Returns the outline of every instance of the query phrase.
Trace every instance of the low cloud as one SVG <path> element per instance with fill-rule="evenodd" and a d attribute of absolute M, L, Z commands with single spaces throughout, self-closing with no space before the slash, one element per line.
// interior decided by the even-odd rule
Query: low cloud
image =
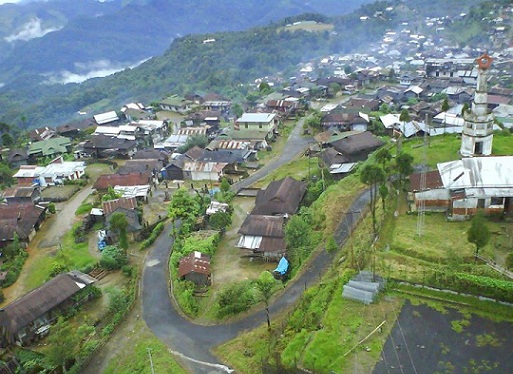
<path fill-rule="evenodd" d="M 142 60 L 136 63 L 114 63 L 106 59 L 104 59 L 86 63 L 74 63 L 75 71 L 64 70 L 57 73 L 52 73 L 47 75 L 47 79 L 43 82 L 46 84 L 57 84 L 80 83 L 92 78 L 105 77 L 125 69 L 136 67 L 148 59 Z"/>
<path fill-rule="evenodd" d="M 63 27 L 55 27 L 43 28 L 41 24 L 41 20 L 38 18 L 34 18 L 24 25 L 20 31 L 16 33 L 10 35 L 4 38 L 8 42 L 12 43 L 20 40 L 25 41 L 41 37 L 51 32 L 58 31 Z"/>

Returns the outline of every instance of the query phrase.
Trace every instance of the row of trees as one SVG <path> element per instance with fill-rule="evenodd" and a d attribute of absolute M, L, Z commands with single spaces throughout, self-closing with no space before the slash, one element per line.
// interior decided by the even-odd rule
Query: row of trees
<path fill-rule="evenodd" d="M 379 149 L 374 155 L 375 163 L 368 163 L 364 165 L 360 172 L 360 181 L 370 187 L 370 206 L 372 218 L 373 236 L 377 237 L 378 232 L 376 215 L 377 203 L 378 199 L 381 198 L 384 210 L 386 208 L 385 203 L 389 193 L 389 180 L 393 180 L 397 189 L 403 189 L 407 176 L 413 172 L 413 158 L 410 154 L 403 152 L 397 154 L 392 164 L 392 154 L 389 148 L 385 146 Z"/>

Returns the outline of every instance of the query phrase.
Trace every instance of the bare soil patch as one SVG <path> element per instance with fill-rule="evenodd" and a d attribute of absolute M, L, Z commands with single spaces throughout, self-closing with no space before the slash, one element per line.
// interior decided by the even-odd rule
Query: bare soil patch
<path fill-rule="evenodd" d="M 248 214 L 254 208 L 254 198 L 242 197 L 236 197 L 233 202 L 234 210 L 232 224 L 226 232 L 220 242 L 214 258 L 214 262 L 212 271 L 213 275 L 213 288 L 214 292 L 224 285 L 238 281 L 257 278 L 263 270 L 272 270 L 276 267 L 276 263 L 268 262 L 258 259 L 243 258 L 242 255 L 250 253 L 236 247 L 239 236 L 237 233 L 242 223 Z"/>

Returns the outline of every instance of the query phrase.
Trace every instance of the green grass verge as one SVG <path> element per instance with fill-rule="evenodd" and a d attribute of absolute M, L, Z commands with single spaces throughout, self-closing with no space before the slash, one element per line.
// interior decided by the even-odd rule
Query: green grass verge
<path fill-rule="evenodd" d="M 85 214 L 90 212 L 93 207 L 93 204 L 90 202 L 83 202 L 77 209 L 75 212 L 75 215 L 78 216 Z"/>
<path fill-rule="evenodd" d="M 86 240 L 86 242 L 75 244 L 72 232 L 70 229 L 63 237 L 61 243 L 62 248 L 55 253 L 51 253 L 46 256 L 42 257 L 27 270 L 30 272 L 31 276 L 27 278 L 25 286 L 27 292 L 39 286 L 48 280 L 53 268 L 54 264 L 59 263 L 71 269 L 83 269 L 93 265 L 96 263 L 96 259 L 89 254 L 88 243 Z"/>
<path fill-rule="evenodd" d="M 108 367 L 102 372 L 105 374 L 121 374 L 144 373 L 151 374 L 152 370 L 150 363 L 149 351 L 151 354 L 151 358 L 153 365 L 154 373 L 161 373 L 185 374 L 188 372 L 182 368 L 164 344 L 155 337 L 140 320 L 134 329 L 138 332 L 130 337 L 134 343 L 133 345 L 125 344 L 125 350 L 118 350 L 116 354 L 110 361 Z"/>

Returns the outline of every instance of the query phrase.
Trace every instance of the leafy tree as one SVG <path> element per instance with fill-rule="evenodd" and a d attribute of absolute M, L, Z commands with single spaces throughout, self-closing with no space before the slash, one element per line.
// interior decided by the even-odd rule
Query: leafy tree
<path fill-rule="evenodd" d="M 121 268 L 128 263 L 128 259 L 125 251 L 120 249 L 115 246 L 108 246 L 103 249 L 102 254 L 100 261 L 100 266 L 108 270 L 116 270 Z"/>
<path fill-rule="evenodd" d="M 272 274 L 268 271 L 263 271 L 256 282 L 255 285 L 261 300 L 264 302 L 266 314 L 266 318 L 269 332 L 271 329 L 271 325 L 269 309 L 269 301 L 272 295 L 277 283 Z"/>
<path fill-rule="evenodd" d="M 399 175 L 401 185 L 403 185 L 406 178 L 409 175 L 413 172 L 413 156 L 407 153 L 403 152 L 396 156 L 396 169 Z"/>
<path fill-rule="evenodd" d="M 115 191 L 113 187 L 111 186 L 109 186 L 107 191 L 102 197 L 102 201 L 107 201 L 114 200 L 118 199 L 122 197 L 122 193 Z"/>
<path fill-rule="evenodd" d="M 229 191 L 230 191 L 231 186 L 226 177 L 224 177 L 221 179 L 220 188 L 221 192 L 225 193 Z"/>
<path fill-rule="evenodd" d="M 248 281 L 228 284 L 219 292 L 218 305 L 219 303 L 218 316 L 222 318 L 229 315 L 234 315 L 249 309 L 255 302 L 254 289 Z"/>
<path fill-rule="evenodd" d="M 196 198 L 189 193 L 186 189 L 182 187 L 174 193 L 170 202 L 168 210 L 169 214 L 169 218 L 174 219 L 185 219 L 191 216 L 195 217 L 199 214 L 200 210 L 200 205 Z"/>
<path fill-rule="evenodd" d="M 377 191 L 377 185 L 384 182 L 386 179 L 386 175 L 382 167 L 378 165 L 374 164 L 366 164 L 361 171 L 360 178 L 361 182 L 366 184 L 366 185 L 370 186 L 370 205 L 372 217 L 373 233 L 375 238 L 377 235 L 376 209 Z"/>
<path fill-rule="evenodd" d="M 376 151 L 374 155 L 377 163 L 380 164 L 385 171 L 387 170 L 387 166 L 388 162 L 392 159 L 392 155 L 388 147 L 385 146 Z"/>
<path fill-rule="evenodd" d="M 341 87 L 340 84 L 336 83 L 337 82 L 333 82 L 329 85 L 329 89 L 333 96 L 335 96 L 341 91 Z"/>
<path fill-rule="evenodd" d="M 81 350 L 82 342 L 95 334 L 95 328 L 86 324 L 82 325 L 77 328 L 63 318 L 63 317 L 59 317 L 56 324 L 52 326 L 50 334 L 48 338 L 49 348 L 44 359 L 50 364 L 54 366 L 62 366 L 64 373 L 67 367 L 79 354 Z"/>
<path fill-rule="evenodd" d="M 467 237 L 468 241 L 476 246 L 475 257 L 477 258 L 480 249 L 484 247 L 490 240 L 491 234 L 483 216 L 482 212 L 479 211 L 472 219 L 470 228 L 467 232 Z"/>
<path fill-rule="evenodd" d="M 246 95 L 246 100 L 249 106 L 255 106 L 258 101 L 260 98 L 260 94 L 257 92 L 251 92 Z"/>
<path fill-rule="evenodd" d="M 447 96 L 446 99 L 445 97 L 442 103 L 441 109 L 443 112 L 447 112 L 445 111 L 449 110 L 449 104 Z"/>
<path fill-rule="evenodd" d="M 321 128 L 321 124 L 322 114 L 319 110 L 314 110 L 310 116 L 305 120 L 305 125 L 310 127 L 315 130 L 320 130 Z"/>
<path fill-rule="evenodd" d="M 13 172 L 6 163 L 0 162 L 0 186 L 11 186 L 14 182 L 14 178 L 11 176 L 14 174 Z"/>
<path fill-rule="evenodd" d="M 244 112 L 242 106 L 238 103 L 236 103 L 231 106 L 231 112 L 237 117 L 241 117 Z"/>
<path fill-rule="evenodd" d="M 3 146 L 8 147 L 12 147 L 14 144 L 14 140 L 10 133 L 3 133 L 1 136 L 1 138 Z"/>
<path fill-rule="evenodd" d="M 266 95 L 267 95 L 273 91 L 271 87 L 268 82 L 261 82 L 259 85 L 259 90 L 261 94 Z"/>
<path fill-rule="evenodd" d="M 5 257 L 9 259 L 11 259 L 17 256 L 20 252 L 21 248 L 18 235 L 15 231 L 13 239 L 13 242 L 8 245 L 4 247 L 2 252 Z"/>
<path fill-rule="evenodd" d="M 409 113 L 407 109 L 403 109 L 400 114 L 399 121 L 403 122 L 404 123 L 412 121 Z"/>
<path fill-rule="evenodd" d="M 302 263 L 302 258 L 307 250 L 309 250 L 312 242 L 311 237 L 312 230 L 311 225 L 302 215 L 294 215 L 289 220 L 285 228 L 285 238 L 290 262 L 299 265 Z"/>
<path fill-rule="evenodd" d="M 119 313 L 123 313 L 128 307 L 130 303 L 130 298 L 128 293 L 119 289 L 115 287 L 110 287 L 106 289 L 109 299 L 109 308 L 108 306 L 109 312 L 114 314 Z"/>
<path fill-rule="evenodd" d="M 128 237 L 127 232 L 128 222 L 126 217 L 124 213 L 118 212 L 114 212 L 110 217 L 109 224 L 110 222 L 110 229 L 118 235 L 119 245 L 125 251 L 128 247 Z"/>
<path fill-rule="evenodd" d="M 385 114 L 391 113 L 390 112 L 390 108 L 388 104 L 384 103 L 380 105 L 379 110 L 381 112 Z"/>
<path fill-rule="evenodd" d="M 225 229 L 230 226 L 230 225 L 232 221 L 231 216 L 229 213 L 220 211 L 211 215 L 209 219 L 209 224 L 212 229 L 217 230 L 221 230 Z"/>
<path fill-rule="evenodd" d="M 192 134 L 194 135 L 189 135 L 187 139 L 185 144 L 177 149 L 177 152 L 182 153 L 184 153 L 195 146 L 197 146 L 201 148 L 205 148 L 208 142 L 208 140 L 206 136 L 201 134 Z"/>

